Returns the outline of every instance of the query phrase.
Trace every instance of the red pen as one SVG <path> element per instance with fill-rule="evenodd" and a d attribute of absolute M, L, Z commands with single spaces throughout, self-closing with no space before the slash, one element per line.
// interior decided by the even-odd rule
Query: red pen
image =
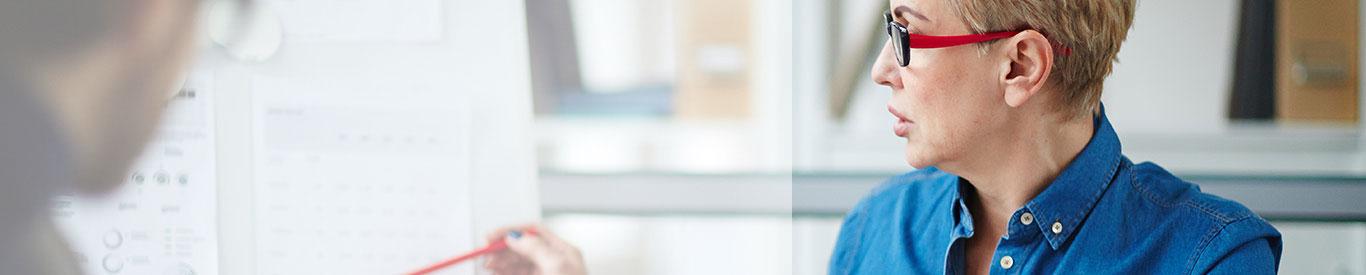
<path fill-rule="evenodd" d="M 419 275 L 428 274 L 447 267 L 487 254 L 507 249 L 507 245 L 505 240 L 500 240 L 469 252 L 442 261 L 423 268 L 413 272 L 406 273 L 412 275 Z M 523 233 L 535 236 L 536 232 L 534 229 L 528 229 Z M 511 231 L 509 234 L 516 237 L 520 236 L 523 232 Z"/>

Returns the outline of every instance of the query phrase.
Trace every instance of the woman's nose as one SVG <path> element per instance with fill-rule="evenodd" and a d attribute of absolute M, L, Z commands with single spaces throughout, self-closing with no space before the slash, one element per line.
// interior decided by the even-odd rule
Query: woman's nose
<path fill-rule="evenodd" d="M 901 83 L 897 69 L 899 64 L 892 50 L 892 45 L 889 40 L 882 48 L 873 65 L 870 74 L 874 82 L 880 85 L 891 87 L 895 89 L 900 88 Z"/>

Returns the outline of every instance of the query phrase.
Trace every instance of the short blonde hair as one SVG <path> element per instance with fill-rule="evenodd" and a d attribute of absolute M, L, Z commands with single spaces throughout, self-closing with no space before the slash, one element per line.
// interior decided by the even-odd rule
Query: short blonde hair
<path fill-rule="evenodd" d="M 1055 51 L 1049 84 L 1058 89 L 1058 109 L 1079 116 L 1096 111 L 1102 92 L 1104 79 L 1112 72 L 1112 66 L 1132 24 L 1136 0 L 948 0 L 974 33 L 1031 29 L 1042 32 L 1052 43 L 1069 49 L 1070 55 Z"/>

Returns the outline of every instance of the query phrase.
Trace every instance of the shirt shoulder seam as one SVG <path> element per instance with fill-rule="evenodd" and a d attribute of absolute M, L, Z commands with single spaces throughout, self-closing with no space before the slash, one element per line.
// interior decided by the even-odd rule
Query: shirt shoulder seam
<path fill-rule="evenodd" d="M 1245 215 L 1231 216 L 1227 213 L 1214 209 L 1205 203 L 1199 201 L 1192 195 L 1189 199 L 1185 200 L 1183 204 L 1189 205 L 1217 219 L 1218 222 L 1225 224 L 1233 223 L 1251 216 L 1252 215 Z"/>
<path fill-rule="evenodd" d="M 1130 176 L 1130 185 L 1135 188 L 1145 200 L 1163 207 L 1166 208 L 1170 208 L 1178 204 L 1180 202 L 1163 203 L 1165 201 L 1155 198 L 1147 183 L 1141 182 L 1136 178 L 1142 168 L 1138 165 L 1132 165 L 1129 170 Z"/>
<path fill-rule="evenodd" d="M 1219 225 L 1214 227 L 1203 237 L 1197 250 L 1188 261 L 1186 274 L 1194 274 L 1196 266 L 1199 260 L 1208 249 L 1214 240 L 1216 238 L 1224 232 L 1230 225 L 1246 220 L 1250 219 L 1251 215 L 1219 223 Z"/>
<path fill-rule="evenodd" d="M 1150 202 L 1166 208 L 1172 208 L 1181 205 L 1186 205 L 1196 209 L 1205 214 L 1214 218 L 1217 222 L 1224 223 L 1230 223 L 1247 217 L 1252 215 L 1239 215 L 1218 210 L 1208 205 L 1207 201 L 1201 200 L 1201 195 L 1207 195 L 1207 194 L 1189 187 L 1183 190 L 1188 194 L 1184 194 L 1180 199 L 1172 200 L 1165 200 L 1157 198 L 1148 185 L 1149 183 L 1138 181 L 1137 176 L 1140 172 L 1136 164 L 1130 172 L 1130 185 L 1134 187 L 1142 196 L 1146 200 Z M 1187 183 L 1183 180 L 1177 178 L 1178 182 Z"/>

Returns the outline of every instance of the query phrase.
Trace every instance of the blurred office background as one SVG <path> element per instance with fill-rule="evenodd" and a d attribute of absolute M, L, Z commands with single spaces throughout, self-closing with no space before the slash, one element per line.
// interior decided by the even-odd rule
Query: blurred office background
<path fill-rule="evenodd" d="M 535 95 L 537 144 L 542 200 L 548 224 L 582 247 L 593 274 L 823 274 L 844 212 L 881 179 L 910 170 L 902 158 L 901 140 L 891 135 L 884 106 L 889 91 L 870 82 L 867 71 L 873 53 L 885 40 L 879 17 L 886 1 L 774 0 L 528 0 L 526 6 Z M 1131 160 L 1157 162 L 1208 191 L 1241 201 L 1272 221 L 1285 235 L 1281 272 L 1289 274 L 1366 274 L 1366 136 L 1362 136 L 1359 57 L 1362 6 L 1354 1 L 1331 1 L 1327 4 L 1284 1 L 1140 1 L 1133 26 L 1106 87 L 1104 102 Z"/>

